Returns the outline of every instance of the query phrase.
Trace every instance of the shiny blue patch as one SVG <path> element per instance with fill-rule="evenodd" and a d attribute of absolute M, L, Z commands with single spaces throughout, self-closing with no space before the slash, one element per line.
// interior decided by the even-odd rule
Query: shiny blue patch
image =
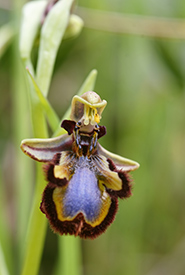
<path fill-rule="evenodd" d="M 98 181 L 94 173 L 90 168 L 88 162 L 86 165 L 82 165 L 82 167 L 78 166 L 67 187 L 63 200 L 63 216 L 68 217 L 74 218 L 79 212 L 83 213 L 87 221 L 92 222 L 96 219 L 100 212 L 102 204 L 101 192 L 98 186 Z"/>

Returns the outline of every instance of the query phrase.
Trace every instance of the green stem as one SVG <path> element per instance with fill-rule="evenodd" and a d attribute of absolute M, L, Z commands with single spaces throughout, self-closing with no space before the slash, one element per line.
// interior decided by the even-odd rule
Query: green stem
<path fill-rule="evenodd" d="M 6 263 L 4 256 L 3 249 L 2 251 L 1 242 L 0 244 L 0 274 L 3 275 L 9 275 L 9 273 Z"/>
<path fill-rule="evenodd" d="M 23 268 L 22 275 L 34 275 L 38 274 L 41 259 L 44 243 L 46 232 L 47 221 L 45 217 L 41 212 L 39 208 L 42 193 L 45 185 L 45 182 L 42 169 L 41 170 L 41 165 L 39 162 L 37 165 L 37 175 L 36 186 L 35 195 L 32 212 L 30 220 L 30 222 L 28 234 L 26 242 L 26 246 L 25 257 Z"/>
<path fill-rule="evenodd" d="M 32 177 L 28 176 L 31 166 L 29 160 L 25 159 L 19 147 L 21 141 L 28 133 L 29 126 L 27 98 L 25 92 L 25 87 L 23 79 L 23 75 L 21 63 L 18 52 L 18 36 L 16 35 L 13 45 L 12 50 L 12 88 L 13 116 L 13 133 L 16 159 L 15 166 L 14 183 L 16 187 L 16 194 L 15 199 L 17 215 L 16 220 L 16 227 L 17 233 L 16 238 L 16 255 L 14 255 L 14 263 L 16 263 L 16 267 L 11 267 L 15 274 L 17 268 L 21 268 L 19 266 L 25 238 L 30 206 L 30 195 L 32 187 L 31 181 Z M 25 0 L 14 0 L 13 4 L 14 6 L 12 17 L 14 23 L 14 27 L 16 31 L 18 30 L 20 17 L 20 11 L 23 4 Z"/>
<path fill-rule="evenodd" d="M 35 197 L 29 229 L 26 245 L 26 251 L 24 265 L 22 275 L 36 275 L 38 271 L 43 247 L 46 230 L 46 219 L 43 214 L 39 211 L 39 207 L 41 195 L 45 186 L 45 182 L 42 176 L 42 172 L 38 165 L 37 184 L 35 192 Z M 61 274 L 70 275 L 77 275 L 81 274 L 81 254 L 80 239 L 70 236 L 66 236 L 59 239 L 59 259 L 57 269 L 57 274 Z M 33 90 L 35 87 L 29 78 L 30 84 L 30 94 L 32 106 L 32 118 L 34 126 L 34 132 L 35 136 L 44 137 L 48 137 L 47 133 L 45 119 L 42 110 L 41 102 L 37 94 Z M 88 76 L 80 89 L 78 93 L 80 95 L 89 90 L 93 90 L 96 81 L 97 71 L 93 70 Z M 31 62 L 27 59 L 26 67 L 28 66 L 32 72 L 34 74 Z M 69 119 L 70 110 L 68 110 L 64 117 Z"/>
<path fill-rule="evenodd" d="M 64 0 L 58 2 L 52 9 L 47 17 L 41 32 L 41 41 L 40 43 L 36 77 L 38 86 L 39 86 L 44 96 L 47 96 L 48 91 L 51 80 L 53 68 L 58 48 L 60 44 L 63 35 L 67 26 L 72 0 Z M 36 186 L 33 205 L 26 242 L 25 255 L 23 266 L 22 275 L 34 275 L 38 274 L 39 267 L 45 238 L 47 221 L 46 217 L 40 212 L 39 208 L 41 197 L 41 195 L 46 184 L 40 164 L 37 164 L 37 173 Z M 30 78 L 29 80 L 31 109 L 34 137 L 44 138 L 48 137 L 46 121 L 43 111 L 43 107 L 37 94 L 34 90 L 35 88 Z M 68 265 L 73 267 L 70 272 L 65 274 L 80 274 L 79 270 L 80 255 L 79 240 L 75 241 L 67 236 L 64 240 L 62 255 L 68 255 L 64 260 L 63 265 L 67 271 L 68 262 L 67 259 L 70 258 L 72 262 Z M 30 50 L 29 53 L 24 57 L 25 67 L 28 67 L 34 77 L 34 72 L 30 57 L 29 59 Z M 47 110 L 51 109 L 44 99 L 44 105 Z M 54 113 L 51 111 L 49 116 Z M 25 35 L 24 31 L 22 35 Z M 25 41 L 24 39 L 20 41 Z M 59 266 L 59 271 L 61 267 Z M 52 121 L 53 123 L 53 116 Z"/>
<path fill-rule="evenodd" d="M 56 275 L 64 274 L 65 275 L 78 275 L 82 274 L 81 269 L 82 269 L 81 262 L 82 262 L 81 255 L 81 241 L 78 237 L 70 236 L 65 236 L 63 237 L 59 237 L 59 248 L 60 254 L 59 252 L 58 266 Z"/>
<path fill-rule="evenodd" d="M 37 165 L 36 181 L 36 185 L 33 204 L 32 209 L 26 241 L 26 246 L 24 255 L 25 255 L 24 259 L 22 275 L 34 275 L 38 274 L 44 243 L 46 232 L 47 221 L 45 217 L 41 212 L 39 208 L 40 203 L 41 199 L 41 195 L 46 184 L 43 173 L 43 170 L 39 162 Z M 40 103 L 39 99 L 33 90 L 34 88 L 30 80 L 29 79 L 30 94 L 29 92 L 30 97 L 32 117 L 34 136 L 37 137 L 47 138 L 48 136 L 46 121 L 43 113 L 43 109 Z M 29 65 L 33 71 L 31 61 L 30 63 L 29 59 L 25 65 Z"/>

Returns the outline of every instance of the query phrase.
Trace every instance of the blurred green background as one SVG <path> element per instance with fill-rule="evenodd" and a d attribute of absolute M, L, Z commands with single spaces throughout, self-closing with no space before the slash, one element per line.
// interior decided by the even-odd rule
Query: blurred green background
<path fill-rule="evenodd" d="M 59 51 L 49 95 L 49 101 L 61 118 L 71 101 L 72 96 L 77 92 L 81 84 L 90 71 L 95 68 L 99 71 L 95 90 L 102 98 L 107 100 L 108 104 L 103 114 L 101 124 L 106 126 L 108 134 L 99 141 L 105 148 L 122 156 L 138 161 L 141 165 L 139 169 L 132 174 L 134 185 L 132 197 L 124 201 L 119 200 L 119 211 L 114 222 L 102 236 L 92 241 L 86 240 L 82 242 L 83 275 L 121 275 L 185 275 L 185 269 L 185 156 L 185 40 L 158 38 L 127 34 L 119 34 L 86 28 L 86 21 L 85 26 L 80 36 L 75 40 L 68 40 L 63 43 Z M 17 235 L 19 235 L 17 224 L 17 185 L 16 175 L 19 164 L 18 158 L 19 144 L 22 138 L 29 138 L 28 131 L 18 139 L 19 128 L 30 128 L 28 104 L 25 108 L 25 113 L 19 116 L 20 125 L 16 119 L 18 101 L 25 105 L 25 100 L 19 94 L 15 87 L 23 86 L 27 98 L 23 67 L 18 79 L 23 82 L 17 84 L 17 73 L 16 68 L 19 64 L 18 50 L 14 44 L 10 44 L 0 57 L 0 85 L 1 89 L 0 106 L 0 164 L 1 168 L 0 203 L 1 210 L 0 239 L 7 264 L 14 275 L 18 268 L 16 251 L 18 246 Z M 167 0 L 162 2 L 157 0 L 126 0 L 92 1 L 78 0 L 79 6 L 98 10 L 123 13 L 172 18 L 185 18 L 185 2 L 181 0 Z M 47 236 L 39 274 L 52 274 L 57 255 L 57 236 L 48 228 Z M 0 22 L 1 26 L 9 22 L 16 7 L 16 3 L 0 0 Z M 33 187 L 28 186 L 31 201 Z M 28 161 L 24 155 L 23 160 Z"/>

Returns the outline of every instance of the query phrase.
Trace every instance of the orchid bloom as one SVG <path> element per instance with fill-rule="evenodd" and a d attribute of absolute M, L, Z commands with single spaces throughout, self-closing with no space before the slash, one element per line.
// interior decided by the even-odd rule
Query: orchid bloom
<path fill-rule="evenodd" d="M 118 208 L 118 198 L 128 198 L 131 194 L 131 183 L 127 173 L 138 168 L 139 164 L 136 162 L 119 156 L 108 151 L 99 144 L 98 139 L 106 134 L 106 127 L 98 125 L 101 119 L 101 115 L 107 103 L 106 101 L 101 99 L 95 92 L 90 91 L 85 93 L 81 97 L 74 96 L 72 102 L 70 120 L 64 120 L 61 125 L 68 133 L 55 138 L 43 139 L 27 139 L 22 141 L 21 148 L 25 154 L 37 161 L 46 163 L 44 167 L 45 172 L 48 183 L 43 193 L 40 209 L 46 216 L 49 220 L 52 229 L 60 234 L 68 234 L 78 236 L 82 238 L 94 238 L 104 232 L 114 219 Z"/>

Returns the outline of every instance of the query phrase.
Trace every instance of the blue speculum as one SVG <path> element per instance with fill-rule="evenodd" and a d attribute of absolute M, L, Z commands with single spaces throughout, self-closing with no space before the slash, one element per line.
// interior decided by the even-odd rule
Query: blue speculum
<path fill-rule="evenodd" d="M 84 167 L 78 169 L 72 177 L 66 189 L 65 195 L 63 199 L 63 213 L 65 218 L 74 218 L 79 213 L 83 213 L 85 220 L 91 223 L 95 220 L 100 213 L 102 201 L 102 195 L 98 185 L 98 181 L 94 173 L 88 167 Z"/>
<path fill-rule="evenodd" d="M 82 237 L 83 238 L 94 238 L 104 232 L 114 219 L 118 208 L 118 198 L 128 198 L 131 194 L 131 183 L 127 173 L 136 169 L 140 166 L 137 162 L 121 157 L 110 152 L 105 149 L 99 144 L 98 139 L 105 135 L 106 131 L 105 126 L 99 126 L 102 112 L 106 105 L 106 101 L 102 101 L 96 93 L 92 92 L 87 92 L 82 97 L 74 96 L 72 104 L 71 120 L 63 120 L 62 127 L 69 133 L 56 138 L 46 139 L 31 139 L 22 141 L 21 148 L 25 154 L 38 161 L 47 163 L 44 168 L 48 183 L 43 193 L 41 205 L 41 210 L 49 220 L 52 229 L 60 234 L 68 234 Z"/>

